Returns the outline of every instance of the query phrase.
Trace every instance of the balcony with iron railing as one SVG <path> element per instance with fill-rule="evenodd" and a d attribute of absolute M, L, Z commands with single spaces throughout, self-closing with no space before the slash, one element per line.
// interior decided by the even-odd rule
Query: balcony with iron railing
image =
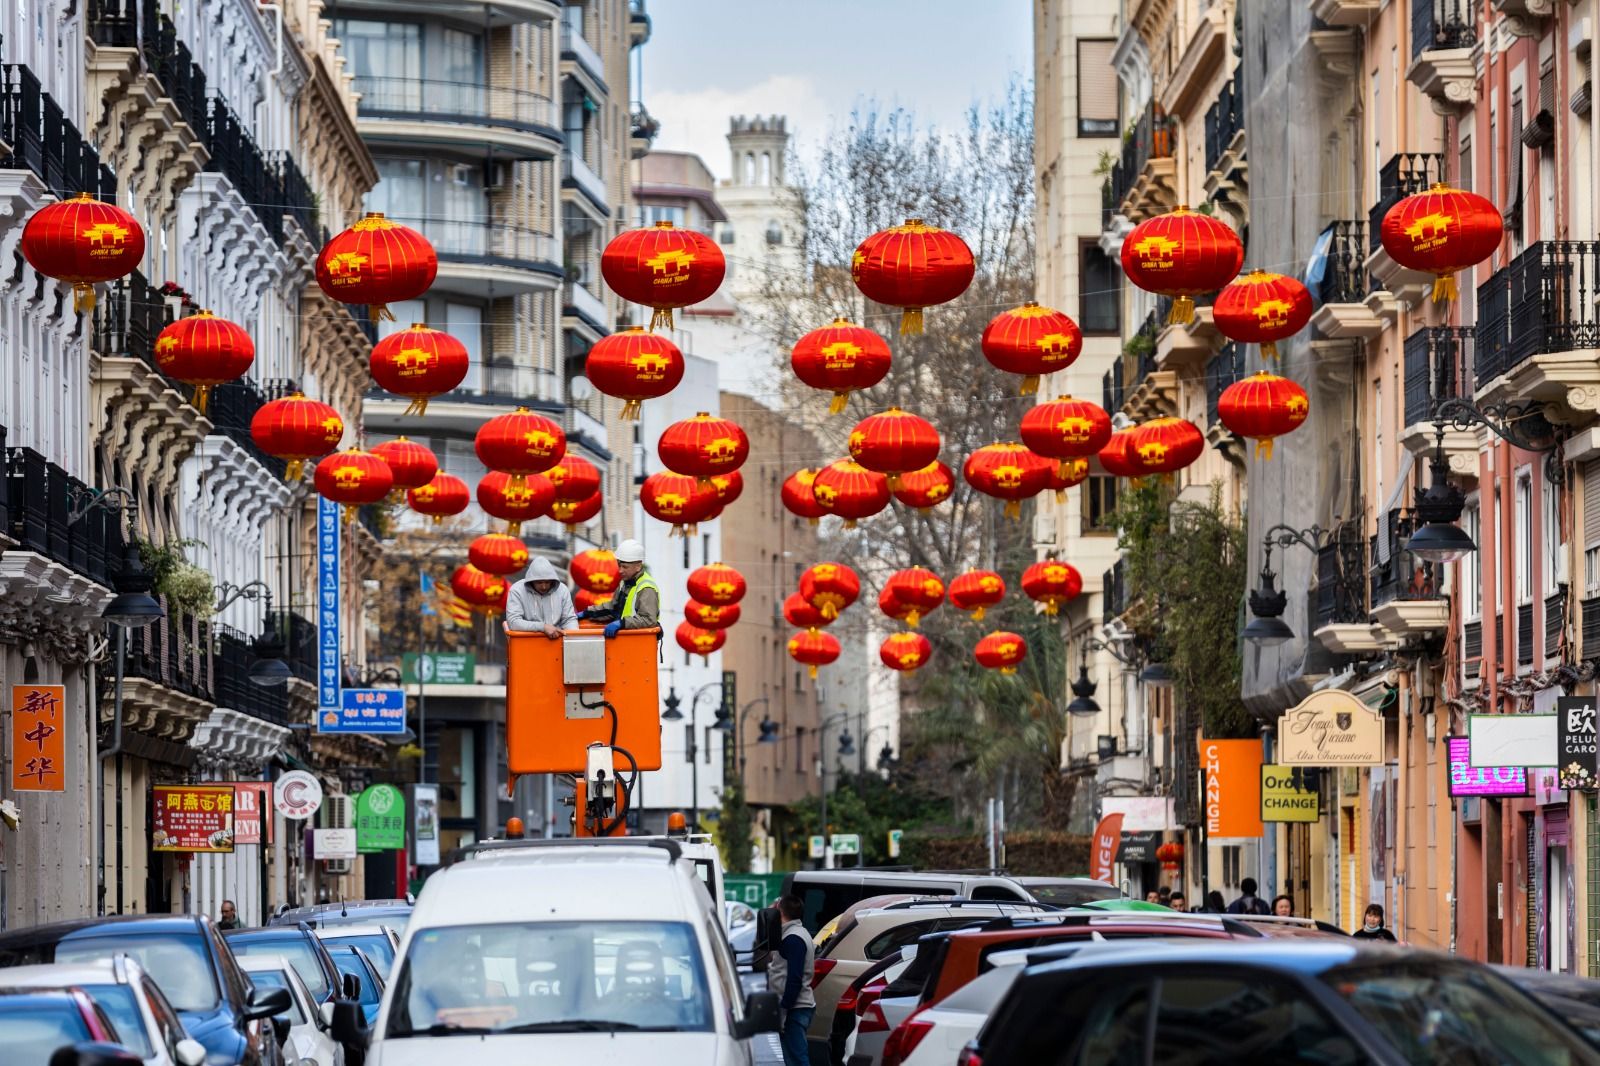
<path fill-rule="evenodd" d="M 116 202 L 117 184 L 113 169 L 102 162 L 97 151 L 83 136 L 75 124 L 66 118 L 61 107 L 42 87 L 38 77 L 24 64 L 0 64 L 0 149 L 10 150 L 4 158 L 4 169 L 31 171 L 46 189 L 62 200 L 86 191 L 100 200 Z"/>
<path fill-rule="evenodd" d="M 1381 231 L 1383 219 L 1391 208 L 1405 197 L 1425 190 L 1443 179 L 1443 157 L 1436 153 L 1401 153 L 1390 158 L 1380 171 L 1378 200 L 1369 209 L 1367 223 L 1368 257 L 1365 265 L 1375 287 L 1389 293 L 1409 307 L 1413 307 L 1432 291 L 1434 275 L 1406 268 L 1395 262 L 1382 247 Z"/>
<path fill-rule="evenodd" d="M 1556 591 L 1545 596 L 1542 603 L 1543 623 L 1543 638 L 1542 653 L 1545 661 L 1558 660 L 1562 654 L 1566 620 L 1565 616 L 1568 599 L 1568 591 L 1566 585 L 1560 585 Z"/>
<path fill-rule="evenodd" d="M 1445 111 L 1458 111 L 1473 104 L 1476 74 L 1472 52 L 1477 42 L 1476 11 L 1478 4 L 1471 0 L 1410 0 L 1412 60 L 1406 77 Z"/>
<path fill-rule="evenodd" d="M 1410 514 L 1397 509 L 1379 517 L 1383 527 L 1370 541 L 1370 602 L 1373 621 L 1384 628 L 1392 640 L 1441 633 L 1448 626 L 1449 608 L 1442 585 L 1440 568 L 1419 559 L 1404 547 L 1414 527 Z"/>
<path fill-rule="evenodd" d="M 264 152 L 245 128 L 226 100 L 216 95 L 209 103 L 206 132 L 206 146 L 210 156 L 205 169 L 226 176 L 244 202 L 257 216 L 272 238 L 281 248 L 291 234 L 285 228 L 285 217 L 295 219 L 307 242 L 320 244 L 320 227 L 316 219 L 315 201 L 308 184 L 288 152 Z"/>
<path fill-rule="evenodd" d="M 175 24 L 160 8 L 158 0 L 88 0 L 86 34 L 96 47 L 140 50 L 146 68 L 159 82 L 165 96 L 173 100 L 183 120 L 199 135 L 206 128 L 206 76 L 194 62 L 187 45 L 179 39 Z"/>
<path fill-rule="evenodd" d="M 563 144 L 556 105 L 550 97 L 527 90 L 485 84 L 414 77 L 364 76 L 356 78 L 358 126 L 363 137 L 377 145 L 473 149 L 489 160 L 551 160 L 559 153 Z"/>
<path fill-rule="evenodd" d="M 440 293 L 454 292 L 486 298 L 510 296 L 532 291 L 557 289 L 564 279 L 560 241 L 552 234 L 498 220 L 489 215 L 486 204 L 485 218 L 392 215 L 388 216 L 421 232 L 433 245 L 440 263 L 434 289 Z"/>
<path fill-rule="evenodd" d="M 1244 165 L 1243 137 L 1245 133 L 1242 81 L 1243 63 L 1235 68 L 1234 77 L 1225 82 L 1216 100 L 1207 111 L 1205 118 L 1205 157 L 1208 192 L 1213 192 L 1213 179 L 1218 183 L 1229 180 L 1230 171 Z"/>
<path fill-rule="evenodd" d="M 1369 604 L 1370 586 L 1368 543 L 1357 521 L 1345 521 L 1336 526 L 1329 537 L 1319 544 L 1314 563 L 1315 582 L 1310 593 L 1310 610 L 1314 637 L 1326 648 L 1336 654 L 1362 656 L 1374 654 L 1381 649 L 1382 628 L 1372 621 Z"/>
<path fill-rule="evenodd" d="M 1163 369 L 1156 359 L 1157 342 L 1163 330 L 1171 307 L 1171 298 L 1161 297 L 1134 335 L 1125 344 L 1122 352 L 1113 364 L 1113 370 L 1119 379 L 1122 402 L 1119 406 L 1137 420 L 1171 414 L 1176 408 L 1177 371 Z"/>
<path fill-rule="evenodd" d="M 1533 244 L 1477 288 L 1475 383 L 1481 399 L 1498 400 L 1551 401 L 1586 414 L 1600 410 L 1600 368 L 1592 354 L 1600 343 L 1600 241 L 1546 241 Z"/>
<path fill-rule="evenodd" d="M 16 542 L 19 550 L 36 553 L 107 589 L 120 569 L 124 542 L 120 513 L 99 506 L 72 520 L 73 509 L 82 507 L 98 492 L 37 452 L 27 448 L 6 448 L 4 514 L 9 538 Z"/>
<path fill-rule="evenodd" d="M 277 479 L 283 478 L 286 468 L 285 461 L 262 451 L 250 433 L 250 425 L 256 413 L 268 402 L 269 398 L 254 381 L 246 379 L 215 386 L 212 392 L 208 414 L 215 431 L 228 437 Z"/>
<path fill-rule="evenodd" d="M 1130 600 L 1127 582 L 1125 561 L 1119 559 L 1112 567 L 1103 573 L 1102 582 L 1102 623 L 1109 625 L 1122 616 L 1129 608 Z"/>
<path fill-rule="evenodd" d="M 237 711 L 280 725 L 288 725 L 287 700 L 282 686 L 272 687 L 260 685 L 250 680 L 249 672 L 258 660 L 252 639 L 228 626 L 219 624 L 214 626 L 214 695 L 217 706 Z"/>
<path fill-rule="evenodd" d="M 97 301 L 93 313 L 91 349 L 103 357 L 136 359 L 187 400 L 191 393 L 190 387 L 166 375 L 156 356 L 155 343 L 162 330 L 175 319 L 172 306 L 160 290 L 150 285 L 141 272 L 136 270 L 125 277 L 109 284 Z"/>
<path fill-rule="evenodd" d="M 165 615 L 149 626 L 127 630 L 125 675 L 131 678 L 141 678 L 203 701 L 213 701 L 215 690 L 210 625 L 180 611 L 168 601 Z"/>
<path fill-rule="evenodd" d="M 1151 101 L 1125 137 L 1120 159 L 1113 166 L 1110 178 L 1112 197 L 1122 215 L 1134 221 L 1166 211 L 1176 204 L 1175 193 L 1176 164 L 1173 154 L 1175 136 L 1170 119 Z"/>
<path fill-rule="evenodd" d="M 1319 237 L 1309 269 L 1309 280 L 1317 295 L 1318 306 L 1312 320 L 1313 329 L 1322 337 L 1371 339 L 1386 329 L 1386 319 L 1379 314 L 1381 303 L 1373 298 L 1375 288 L 1366 266 L 1368 252 L 1365 220 L 1346 219 L 1333 221 Z"/>

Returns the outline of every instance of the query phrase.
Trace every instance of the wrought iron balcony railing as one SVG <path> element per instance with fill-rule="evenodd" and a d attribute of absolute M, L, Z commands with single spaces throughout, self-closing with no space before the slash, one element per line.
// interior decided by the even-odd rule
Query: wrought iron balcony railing
<path fill-rule="evenodd" d="M 1237 342 L 1230 341 L 1223 345 L 1207 364 L 1205 370 L 1207 405 L 1206 429 L 1219 423 L 1218 407 L 1221 394 L 1229 387 L 1246 375 L 1244 354 Z"/>
<path fill-rule="evenodd" d="M 1423 327 L 1412 333 L 1404 343 L 1404 394 L 1405 424 L 1409 426 L 1429 421 L 1438 403 L 1444 400 L 1472 397 L 1474 331 L 1468 327 Z"/>
<path fill-rule="evenodd" d="M 1313 630 L 1334 624 L 1360 624 L 1366 622 L 1368 614 L 1367 561 L 1364 540 L 1352 523 L 1344 523 L 1334 531 L 1333 536 L 1318 549 L 1316 556 L 1316 582 L 1313 592 Z"/>
<path fill-rule="evenodd" d="M 117 195 L 117 182 L 112 168 L 102 163 L 96 150 L 82 136 L 76 125 L 66 118 L 58 103 L 42 89 L 38 77 L 24 64 L 0 64 L 0 143 L 10 146 L 10 155 L 5 157 L 7 169 L 29 169 L 57 198 L 66 199 L 85 191 L 104 201 L 115 202 Z"/>
<path fill-rule="evenodd" d="M 1412 518 L 1397 508 L 1379 519 L 1386 524 L 1387 545 L 1383 545 L 1384 533 L 1373 536 L 1369 545 L 1370 571 L 1370 606 L 1373 610 L 1392 601 L 1435 600 L 1443 597 L 1443 592 L 1437 570 L 1434 566 L 1418 559 L 1403 548 L 1413 529 Z"/>
<path fill-rule="evenodd" d="M 1234 77 L 1224 84 L 1216 100 L 1208 110 L 1205 119 L 1205 135 L 1206 167 L 1208 172 L 1216 170 L 1224 153 L 1240 130 L 1244 128 L 1244 103 L 1242 91 L 1242 77 L 1243 65 L 1239 64 L 1235 69 Z"/>
<path fill-rule="evenodd" d="M 1129 135 L 1125 138 L 1120 159 L 1113 167 L 1111 178 L 1112 197 L 1119 206 L 1126 198 L 1152 158 L 1166 158 L 1172 156 L 1173 136 L 1169 119 L 1152 101 L 1148 104 Z"/>
<path fill-rule="evenodd" d="M 120 513 L 103 508 L 91 509 L 76 522 L 69 521 L 73 506 L 94 490 L 31 448 L 6 448 L 6 512 L 10 535 L 26 550 L 42 555 L 107 588 L 119 570 L 123 544 Z"/>
<path fill-rule="evenodd" d="M 1365 265 L 1368 251 L 1365 233 L 1366 225 L 1362 220 L 1339 220 L 1332 223 L 1327 230 L 1330 236 L 1319 295 L 1322 304 L 1342 304 L 1363 303 L 1371 288 Z"/>
<path fill-rule="evenodd" d="M 1475 11 L 1476 5 L 1468 0 L 1411 0 L 1412 53 L 1414 59 L 1427 51 L 1472 47 L 1476 40 Z"/>
<path fill-rule="evenodd" d="M 216 705 L 251 715 L 280 725 L 287 724 L 286 702 L 281 687 L 274 688 L 256 684 L 249 679 L 249 671 L 257 660 L 251 639 L 226 625 L 216 625 L 214 666 L 215 684 L 214 688 Z"/>
<path fill-rule="evenodd" d="M 1544 241 L 1530 245 L 1508 265 L 1478 287 L 1478 323 L 1476 329 L 1477 383 L 1479 388 L 1535 355 L 1600 347 L 1600 256 L 1600 241 Z"/>
<path fill-rule="evenodd" d="M 281 173 L 269 165 L 266 157 L 222 96 L 210 99 L 205 130 L 206 145 L 210 157 L 205 170 L 225 175 L 260 220 L 276 243 L 283 245 L 285 238 L 283 218 L 289 207 L 285 201 Z"/>
<path fill-rule="evenodd" d="M 125 673 L 128 677 L 142 678 L 200 699 L 213 700 L 215 692 L 214 667 L 209 624 L 179 611 L 170 603 L 165 603 L 167 613 L 151 625 L 128 630 Z"/>
<path fill-rule="evenodd" d="M 250 424 L 255 415 L 269 399 L 255 383 L 247 378 L 215 387 L 212 392 L 208 415 L 216 431 L 230 438 L 266 468 L 275 478 L 283 479 L 286 467 L 285 461 L 261 451 L 250 434 Z"/>
<path fill-rule="evenodd" d="M 174 318 L 170 305 L 158 289 L 152 287 L 141 273 L 135 270 L 126 277 L 110 284 L 95 306 L 91 348 L 102 355 L 137 359 L 186 397 L 190 395 L 190 388 L 165 374 L 155 357 L 155 343 L 160 333 Z"/>
<path fill-rule="evenodd" d="M 1379 198 L 1369 211 L 1368 220 L 1369 251 L 1375 251 L 1381 246 L 1381 226 L 1383 218 L 1393 206 L 1405 197 L 1425 190 L 1434 183 L 1443 180 L 1443 155 L 1436 153 L 1401 153 L 1390 158 L 1379 172 Z"/>
<path fill-rule="evenodd" d="M 1129 592 L 1126 577 L 1126 563 L 1120 560 L 1103 573 L 1103 623 L 1109 624 L 1118 618 L 1127 610 L 1129 602 Z"/>

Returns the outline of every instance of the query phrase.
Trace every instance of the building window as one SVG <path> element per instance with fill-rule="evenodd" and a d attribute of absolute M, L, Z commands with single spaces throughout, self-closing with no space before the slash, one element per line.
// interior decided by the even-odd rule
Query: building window
<path fill-rule="evenodd" d="M 774 220 L 769 220 L 766 230 L 766 243 L 770 246 L 781 246 L 783 242 L 783 237 L 782 230 L 778 222 Z"/>
<path fill-rule="evenodd" d="M 1466 607 L 1468 620 L 1477 618 L 1481 615 L 1482 594 L 1479 550 L 1466 553 L 1461 560 L 1459 573 L 1462 586 L 1460 592 Z M 1479 543 L 1479 510 L 1475 505 L 1464 511 L 1460 522 L 1462 530 L 1471 538 L 1475 544 Z"/>
<path fill-rule="evenodd" d="M 676 228 L 683 228 L 686 220 L 686 210 L 683 206 L 654 204 L 640 204 L 640 226 L 651 226 L 659 222 L 671 222 Z"/>
<path fill-rule="evenodd" d="M 1095 39 L 1077 41 L 1077 75 L 1078 137 L 1117 137 L 1120 133 L 1119 82 L 1112 65 L 1112 57 L 1116 44 L 1114 39 Z"/>
<path fill-rule="evenodd" d="M 1082 490 L 1082 532 L 1087 533 L 1111 533 L 1116 530 L 1112 518 L 1116 508 L 1117 496 L 1117 479 L 1111 475 L 1092 475 L 1084 482 Z"/>
<path fill-rule="evenodd" d="M 1541 481 L 1541 511 L 1543 558 L 1542 591 L 1547 597 L 1557 592 L 1557 573 L 1562 546 L 1562 539 L 1560 529 L 1559 492 L 1553 483 L 1546 479 Z"/>
<path fill-rule="evenodd" d="M 1515 484 L 1514 539 L 1514 585 L 1518 604 L 1531 603 L 1532 593 L 1533 548 L 1532 540 L 1533 498 L 1531 471 L 1525 469 L 1518 473 Z"/>
<path fill-rule="evenodd" d="M 1085 335 L 1119 335 L 1122 275 L 1119 264 L 1103 251 L 1095 239 L 1080 239 L 1079 272 L 1080 326 Z"/>

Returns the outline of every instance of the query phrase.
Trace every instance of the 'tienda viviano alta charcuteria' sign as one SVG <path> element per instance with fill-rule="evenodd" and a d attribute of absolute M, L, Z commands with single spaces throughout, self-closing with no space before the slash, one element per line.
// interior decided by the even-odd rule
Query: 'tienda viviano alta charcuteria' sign
<path fill-rule="evenodd" d="M 1383 764 L 1384 732 L 1381 716 L 1348 692 L 1340 690 L 1327 690 L 1314 693 L 1278 718 L 1276 764 L 1283 766 L 1377 766 Z"/>

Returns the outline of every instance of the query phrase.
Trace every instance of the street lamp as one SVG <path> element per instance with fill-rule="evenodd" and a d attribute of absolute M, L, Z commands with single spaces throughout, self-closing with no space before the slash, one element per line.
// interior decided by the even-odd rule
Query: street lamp
<path fill-rule="evenodd" d="M 828 800 L 826 746 L 826 735 L 830 727 L 841 722 L 846 723 L 845 730 L 840 739 L 839 756 L 851 755 L 854 750 L 848 730 L 849 712 L 840 712 L 823 720 L 819 726 L 819 751 L 821 792 L 820 805 L 821 834 L 823 838 L 823 869 L 832 869 L 831 837 L 828 826 L 827 810 Z"/>
<path fill-rule="evenodd" d="M 742 740 L 744 722 L 752 710 L 759 705 L 770 707 L 770 698 L 763 696 L 750 701 L 740 711 L 733 726 L 736 766 L 738 777 L 739 794 L 742 802 L 746 800 L 746 767 L 747 759 Z M 759 726 L 758 744 L 772 744 L 777 742 L 779 727 L 765 712 Z M 725 717 L 718 722 L 718 729 L 723 727 Z"/>
<path fill-rule="evenodd" d="M 891 731 L 891 726 L 888 722 L 867 729 L 861 738 L 859 766 L 859 772 L 864 775 L 866 767 L 866 755 L 870 739 L 875 734 L 881 732 L 886 734 Z M 880 771 L 886 771 L 893 762 L 893 750 L 886 737 L 884 747 L 879 751 L 876 762 L 876 768 Z"/>
<path fill-rule="evenodd" d="M 218 614 L 242 598 L 253 602 L 259 599 L 265 599 L 265 620 L 262 633 L 251 645 L 255 659 L 247 673 L 247 679 L 258 686 L 271 687 L 286 684 L 294 674 L 282 658 L 287 648 L 277 631 L 270 586 L 258 578 L 239 587 L 225 582 L 217 587 L 218 600 L 212 611 Z"/>
<path fill-rule="evenodd" d="M 1477 549 L 1471 537 L 1457 524 L 1465 507 L 1465 494 L 1448 479 L 1448 464 L 1443 448 L 1444 422 L 1435 421 L 1436 446 L 1430 461 L 1430 485 L 1425 489 L 1418 489 L 1414 502 L 1414 513 L 1423 524 L 1408 538 L 1406 549 L 1426 563 L 1442 564 L 1454 562 Z"/>
<path fill-rule="evenodd" d="M 1080 663 L 1080 675 L 1069 687 L 1075 698 L 1068 704 L 1066 710 L 1069 714 L 1085 716 L 1099 714 L 1102 709 L 1093 698 L 1097 685 L 1089 676 L 1086 663 L 1087 649 L 1084 655 L 1085 661 Z"/>
<path fill-rule="evenodd" d="M 698 824 L 698 767 L 699 763 L 697 715 L 697 709 L 700 698 L 708 691 L 714 688 L 721 690 L 723 684 L 719 681 L 713 681 L 699 687 L 693 695 L 690 702 L 688 754 L 691 765 L 691 799 L 689 823 L 692 831 Z M 665 709 L 660 716 L 667 721 L 681 721 L 684 717 L 679 709 L 680 704 L 674 688 L 669 688 L 669 693 L 664 701 Z M 724 722 L 728 716 L 719 713 L 716 728 L 725 729 Z"/>
<path fill-rule="evenodd" d="M 1251 591 L 1248 600 L 1252 618 L 1242 632 L 1243 639 L 1261 646 L 1276 646 L 1294 638 L 1294 630 L 1280 618 L 1287 606 L 1287 595 L 1275 586 L 1276 574 L 1271 568 L 1271 553 L 1274 546 L 1286 548 L 1296 544 L 1316 553 L 1333 536 L 1333 532 L 1314 524 L 1306 529 L 1298 530 L 1281 523 L 1270 528 L 1263 537 L 1263 565 L 1258 588 Z"/>

